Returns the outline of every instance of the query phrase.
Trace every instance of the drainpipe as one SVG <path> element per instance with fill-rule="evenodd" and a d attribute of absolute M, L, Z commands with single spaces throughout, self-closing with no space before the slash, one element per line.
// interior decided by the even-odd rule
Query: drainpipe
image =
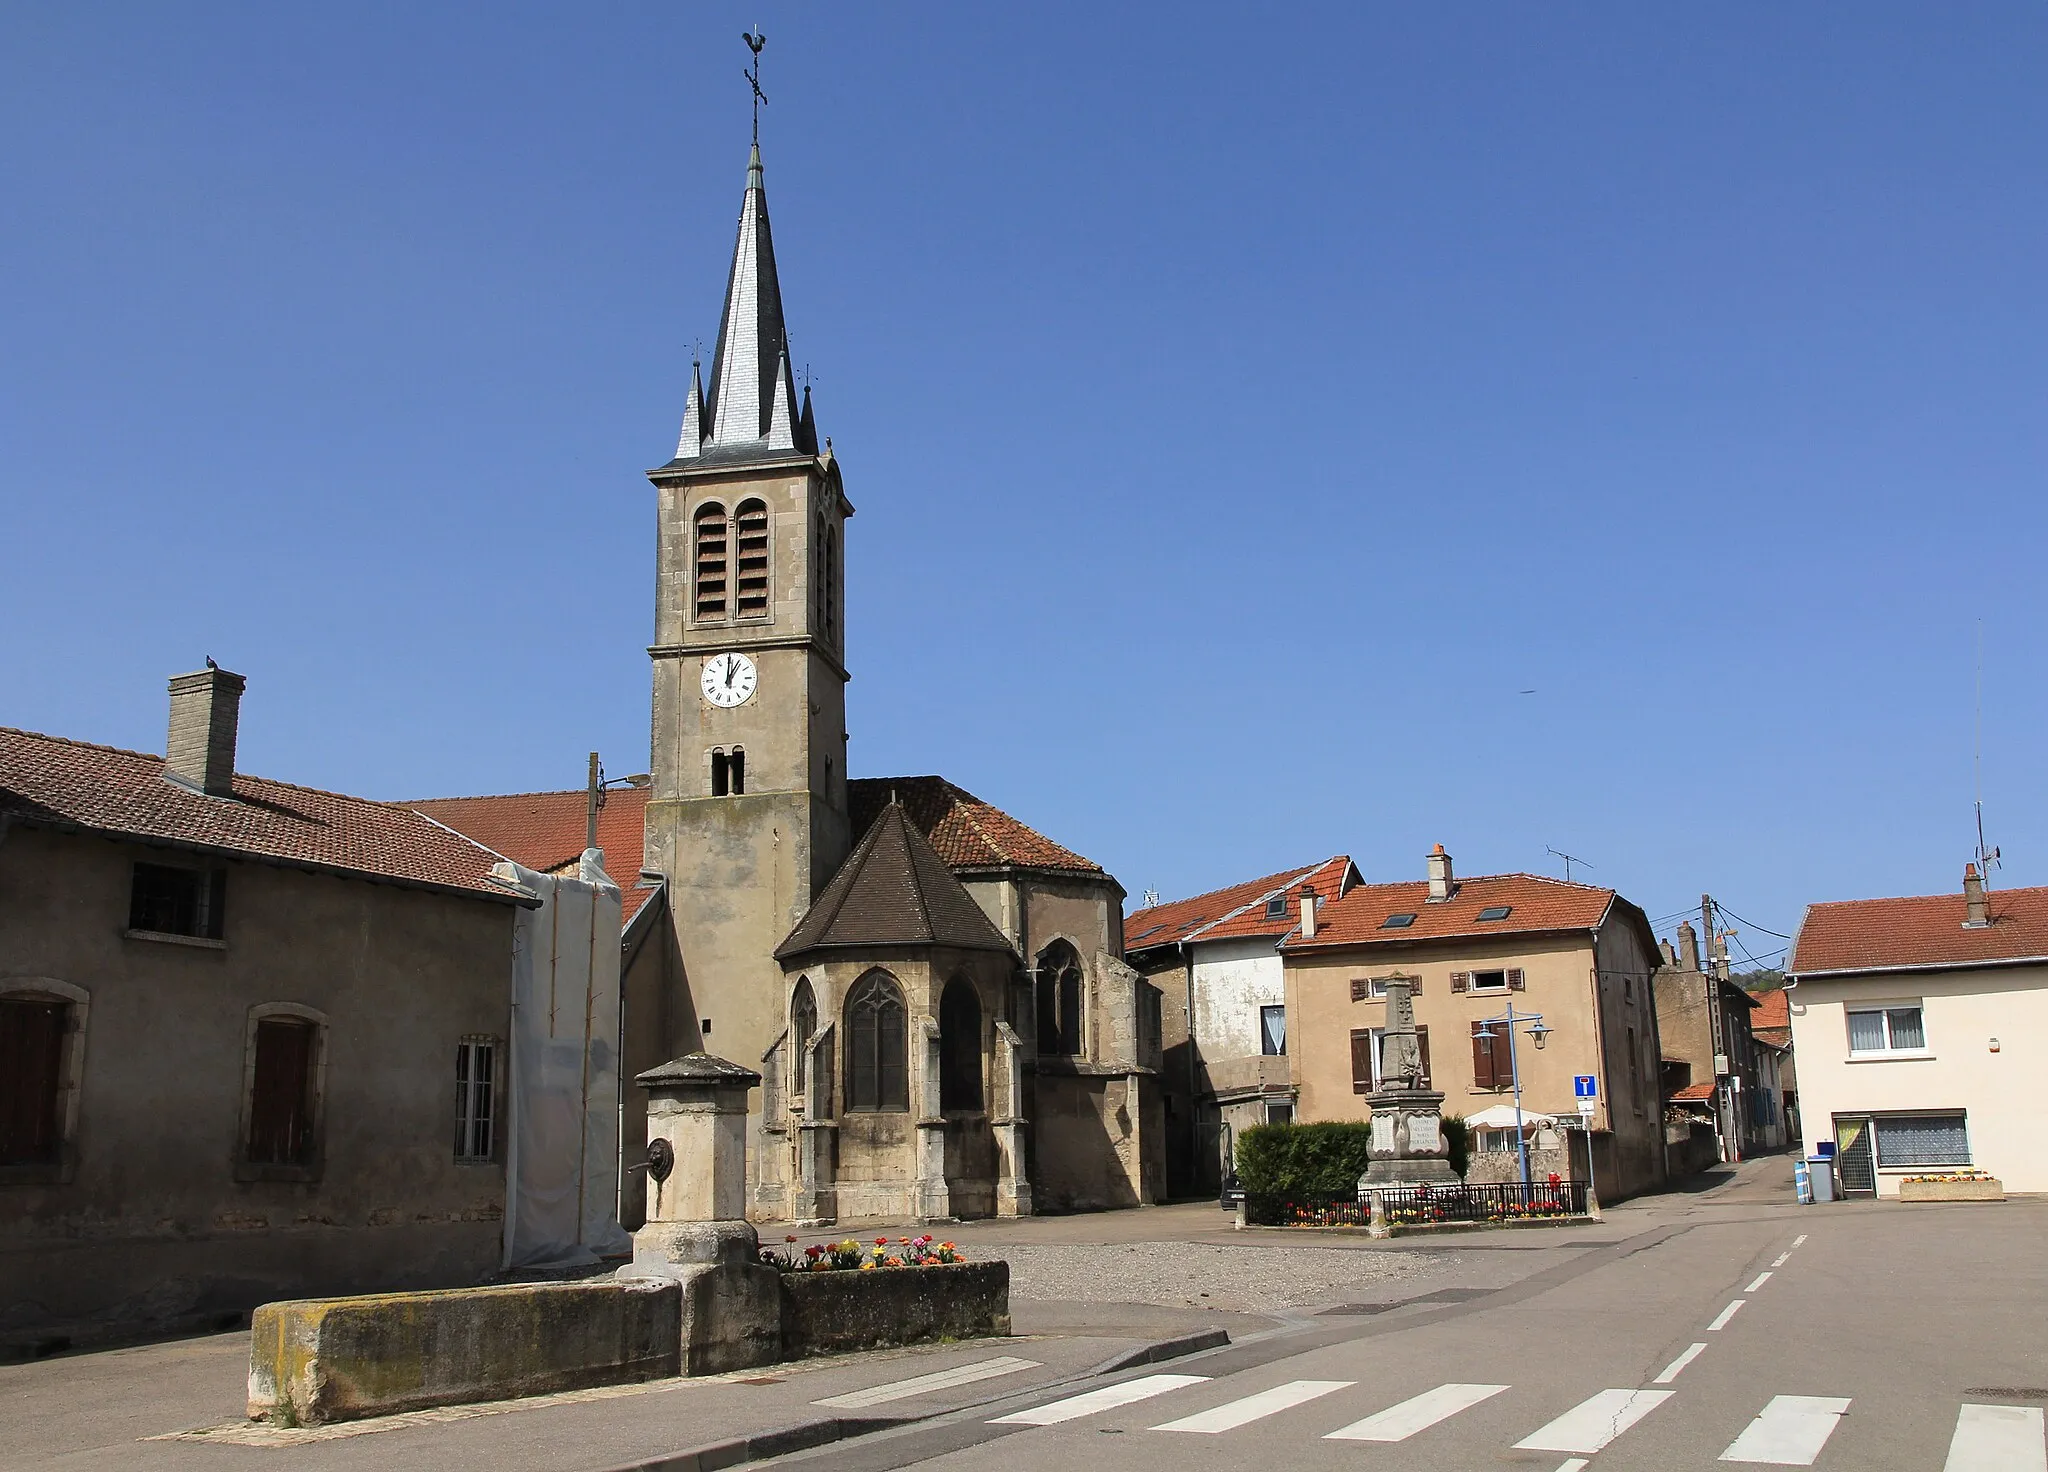
<path fill-rule="evenodd" d="M 519 917 L 524 911 L 515 911 L 512 937 L 505 1078 L 506 1094 L 506 1141 L 501 1271 L 509 1271 L 512 1261 L 517 1216 L 520 1122 L 520 1075 L 518 1066 L 520 1025 L 519 985 L 520 946 Z"/>

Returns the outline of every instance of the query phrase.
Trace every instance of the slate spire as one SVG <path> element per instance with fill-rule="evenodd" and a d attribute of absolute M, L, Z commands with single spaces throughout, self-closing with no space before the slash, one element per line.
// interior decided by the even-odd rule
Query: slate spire
<path fill-rule="evenodd" d="M 702 397 L 702 436 L 694 452 L 687 422 L 677 458 L 688 459 L 719 452 L 743 454 L 750 450 L 771 454 L 796 449 L 795 422 L 796 388 L 788 360 L 787 339 L 764 186 L 760 149 L 753 145 L 709 389 Z"/>

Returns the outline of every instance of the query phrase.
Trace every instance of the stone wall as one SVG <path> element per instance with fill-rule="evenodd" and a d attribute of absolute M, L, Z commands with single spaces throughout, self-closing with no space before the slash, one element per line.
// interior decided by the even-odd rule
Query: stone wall
<path fill-rule="evenodd" d="M 680 1372 L 680 1295 L 675 1281 L 606 1280 L 271 1303 L 258 1308 L 253 1319 L 248 1415 L 311 1425 L 446 1405 L 485 1401 L 673 1376 Z"/>
<path fill-rule="evenodd" d="M 782 1343 L 784 1358 L 867 1349 L 937 1339 L 1006 1335 L 1010 1332 L 1008 1263 L 995 1261 L 869 1271 L 845 1270 L 783 1274 L 782 1279 Z"/>

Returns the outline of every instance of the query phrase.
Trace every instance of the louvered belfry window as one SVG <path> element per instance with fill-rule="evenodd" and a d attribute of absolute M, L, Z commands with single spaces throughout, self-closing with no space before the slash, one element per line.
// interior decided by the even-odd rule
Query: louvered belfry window
<path fill-rule="evenodd" d="M 713 502 L 699 508 L 694 517 L 694 617 L 700 620 L 726 617 L 728 605 L 728 528 L 723 506 Z"/>
<path fill-rule="evenodd" d="M 769 516 L 766 504 L 756 498 L 740 503 L 735 515 L 735 528 L 737 543 L 737 615 L 742 618 L 766 617 L 769 611 L 770 564 L 769 549 Z"/>

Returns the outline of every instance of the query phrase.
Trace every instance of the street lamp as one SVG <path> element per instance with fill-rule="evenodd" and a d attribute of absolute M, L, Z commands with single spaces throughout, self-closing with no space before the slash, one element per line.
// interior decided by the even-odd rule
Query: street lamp
<path fill-rule="evenodd" d="M 1515 1034 L 1516 1024 L 1528 1024 L 1526 1030 L 1539 1051 L 1543 1049 L 1548 1037 L 1554 1030 L 1547 1027 L 1540 1013 L 1517 1013 L 1510 999 L 1505 1014 L 1483 1020 L 1477 1034 L 1492 1040 L 1496 1024 L 1504 1027 L 1510 1046 L 1511 1078 L 1515 1102 L 1516 1142 L 1525 1196 L 1532 1188 L 1532 1178 L 1528 1159 L 1521 1100 L 1521 1092 Z"/>

